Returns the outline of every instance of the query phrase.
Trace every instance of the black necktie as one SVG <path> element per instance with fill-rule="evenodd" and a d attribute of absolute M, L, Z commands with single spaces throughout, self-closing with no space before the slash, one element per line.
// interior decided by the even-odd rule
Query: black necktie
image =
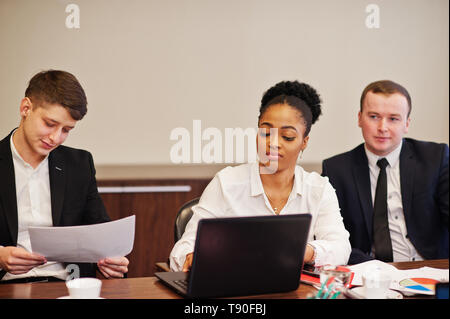
<path fill-rule="evenodd" d="M 381 158 L 377 163 L 380 168 L 376 189 L 374 205 L 373 228 L 373 236 L 376 259 L 386 262 L 392 262 L 393 260 L 392 246 L 389 228 L 387 198 L 387 183 L 386 168 L 389 164 L 385 158 Z"/>

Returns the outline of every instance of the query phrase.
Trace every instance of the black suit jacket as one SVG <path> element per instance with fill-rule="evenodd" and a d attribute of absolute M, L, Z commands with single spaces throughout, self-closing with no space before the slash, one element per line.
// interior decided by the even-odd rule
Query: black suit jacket
<path fill-rule="evenodd" d="M 449 258 L 448 233 L 449 201 L 449 177 L 448 173 L 449 149 L 447 145 L 404 138 L 400 156 L 400 178 L 403 209 L 409 239 L 420 254 L 426 259 Z M 351 151 L 324 160 L 322 166 L 322 176 L 328 176 L 337 194 L 345 227 L 349 231 L 352 248 L 349 264 L 354 264 L 372 259 L 370 255 L 372 243 L 373 207 L 371 192 L 368 162 L 363 143 Z"/>
<path fill-rule="evenodd" d="M 63 146 L 59 146 L 49 154 L 48 159 L 53 226 L 71 226 L 92 224 L 106 222 L 110 220 L 101 198 L 98 193 L 95 176 L 95 170 L 91 154 L 86 151 Z M 18 218 L 14 168 L 10 144 L 11 133 L 0 142 L 0 246 L 16 246 L 18 233 Z M 95 264 L 84 264 L 79 264 L 81 276 L 95 277 Z M 5 271 L 0 271 L 0 278 L 4 277 Z"/>

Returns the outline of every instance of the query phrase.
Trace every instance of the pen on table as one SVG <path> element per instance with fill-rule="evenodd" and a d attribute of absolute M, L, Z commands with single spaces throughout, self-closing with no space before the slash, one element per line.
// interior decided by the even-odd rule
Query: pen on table
<path fill-rule="evenodd" d="M 332 282 L 327 288 L 327 290 L 323 296 L 323 299 L 327 299 L 330 293 L 332 292 L 334 285 Z"/>
<path fill-rule="evenodd" d="M 332 277 L 327 278 L 322 285 L 322 287 L 321 289 L 317 294 L 318 299 L 326 299 L 332 288 L 335 277 L 334 276 L 330 276 Z M 325 293 L 324 291 L 325 289 Z"/>
<path fill-rule="evenodd" d="M 326 283 L 326 281 L 324 281 L 321 286 L 316 295 L 316 298 L 320 299 L 320 297 L 325 287 Z"/>
<path fill-rule="evenodd" d="M 339 294 L 342 292 L 338 291 L 336 292 L 332 295 L 330 299 L 336 299 L 339 295 Z"/>

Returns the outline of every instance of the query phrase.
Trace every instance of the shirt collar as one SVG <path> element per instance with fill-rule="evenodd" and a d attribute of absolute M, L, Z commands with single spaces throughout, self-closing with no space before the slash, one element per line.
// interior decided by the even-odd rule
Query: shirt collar
<path fill-rule="evenodd" d="M 297 165 L 296 165 L 295 169 L 294 182 L 293 189 L 292 193 L 295 194 L 302 195 L 303 187 L 302 188 L 303 182 L 304 172 L 303 168 Z"/>
<path fill-rule="evenodd" d="M 259 164 L 260 163 L 256 162 L 250 165 L 250 170 L 251 190 L 251 196 L 257 196 L 264 193 L 264 191 L 262 183 L 259 172 Z"/>
<path fill-rule="evenodd" d="M 368 150 L 366 144 L 364 144 L 365 151 L 368 159 L 369 165 L 372 166 L 377 167 L 377 161 L 382 158 L 386 158 L 388 162 L 390 167 L 392 167 L 396 165 L 399 160 L 401 150 L 403 142 L 403 139 L 400 144 L 392 152 L 385 156 L 379 156 L 375 154 Z"/>
<path fill-rule="evenodd" d="M 251 192 L 251 196 L 256 196 L 260 195 L 264 193 L 264 189 L 262 183 L 259 171 L 259 163 L 255 162 L 250 165 L 250 172 Z M 297 194 L 302 195 L 302 189 L 303 169 L 299 166 L 297 164 L 295 168 L 293 190 L 292 188 L 291 194 Z"/>
<path fill-rule="evenodd" d="M 23 166 L 32 168 L 32 166 L 23 159 L 20 155 L 15 147 L 13 140 L 13 136 L 15 133 L 17 129 L 12 132 L 10 139 L 10 146 L 12 155 L 14 160 L 19 163 Z M 39 164 L 34 170 L 37 170 L 48 162 L 48 154 Z"/>

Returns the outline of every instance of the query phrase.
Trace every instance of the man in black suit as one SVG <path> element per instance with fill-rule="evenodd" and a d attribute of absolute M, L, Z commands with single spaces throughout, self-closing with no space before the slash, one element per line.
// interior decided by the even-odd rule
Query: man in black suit
<path fill-rule="evenodd" d="M 38 73 L 31 80 L 20 105 L 21 122 L 19 126 L 0 142 L 0 282 L 23 282 L 65 280 L 70 272 L 63 263 L 47 262 L 45 257 L 32 252 L 28 230 L 28 226 L 71 226 L 92 224 L 106 222 L 110 220 L 97 190 L 93 160 L 91 154 L 86 151 L 62 146 L 69 133 L 87 112 L 87 100 L 83 89 L 75 77 L 68 72 L 51 70 Z M 124 257 L 115 257 L 98 260 L 97 267 L 106 278 L 115 277 L 123 277 L 128 270 L 128 260 Z M 95 276 L 95 264 L 78 264 L 80 276 Z"/>
<path fill-rule="evenodd" d="M 323 160 L 322 175 L 328 176 L 337 194 L 345 226 L 350 233 L 350 241 L 353 249 L 348 264 L 355 264 L 376 258 L 387 262 L 445 258 L 449 258 L 448 233 L 449 199 L 448 171 L 449 151 L 448 145 L 403 138 L 408 131 L 410 122 L 411 98 L 406 89 L 397 83 L 385 80 L 369 84 L 362 93 L 358 120 L 365 142 L 348 152 Z"/>

